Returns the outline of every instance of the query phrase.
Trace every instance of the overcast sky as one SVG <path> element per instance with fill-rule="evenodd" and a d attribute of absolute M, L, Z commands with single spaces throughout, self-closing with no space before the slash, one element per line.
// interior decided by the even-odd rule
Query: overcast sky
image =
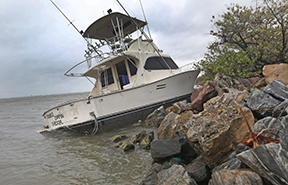
<path fill-rule="evenodd" d="M 92 84 L 84 78 L 77 78 L 65 77 L 63 74 L 71 67 L 84 59 L 84 51 L 86 48 L 86 44 L 84 40 L 58 11 L 49 0 L 25 0 L 10 1 L 0 0 L 0 23 L 1 27 L 0 42 L 0 98 L 19 97 L 25 96 L 54 94 L 76 92 L 86 92 L 92 90 Z M 212 15 L 219 15 L 226 11 L 227 5 L 238 0 L 205 0 L 201 1 L 195 0 L 142 0 L 150 30 L 153 38 L 158 47 L 171 56 L 179 66 L 201 59 L 206 51 L 208 44 L 214 41 L 213 37 L 208 34 L 212 26 L 210 22 Z M 114 11 L 124 12 L 115 0 L 53 0 L 59 7 L 73 22 L 79 30 L 84 30 L 93 22 L 104 14 L 110 8 Z M 132 16 L 143 19 L 139 0 L 119 0 Z M 237 2 L 243 5 L 250 5 L 252 0 L 242 0 Z"/>

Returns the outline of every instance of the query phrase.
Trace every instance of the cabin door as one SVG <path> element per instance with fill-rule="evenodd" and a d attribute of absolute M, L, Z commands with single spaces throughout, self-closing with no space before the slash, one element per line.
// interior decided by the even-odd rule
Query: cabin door
<path fill-rule="evenodd" d="M 119 82 L 121 87 L 122 90 L 123 88 L 123 86 L 128 84 L 130 83 L 128 74 L 127 73 L 126 66 L 124 61 L 122 61 L 118 63 L 117 62 L 116 67 L 118 75 Z"/>

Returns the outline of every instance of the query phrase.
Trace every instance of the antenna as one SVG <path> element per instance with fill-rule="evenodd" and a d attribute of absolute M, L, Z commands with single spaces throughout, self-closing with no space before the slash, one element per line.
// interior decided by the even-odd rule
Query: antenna
<path fill-rule="evenodd" d="M 83 31 L 81 30 L 80 32 L 78 29 L 73 23 L 61 10 L 52 0 L 50 0 L 51 2 L 58 10 L 74 28 L 82 37 L 87 42 L 88 46 L 92 47 L 95 52 L 101 57 L 102 57 L 101 55 L 91 43 L 84 37 L 83 37 L 82 33 L 83 35 Z"/>

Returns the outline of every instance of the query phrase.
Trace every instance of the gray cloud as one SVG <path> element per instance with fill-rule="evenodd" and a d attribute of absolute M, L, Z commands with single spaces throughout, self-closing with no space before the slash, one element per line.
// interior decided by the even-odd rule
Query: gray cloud
<path fill-rule="evenodd" d="M 27 0 L 25 1 L 0 1 L 0 26 L 2 24 L 0 38 L 0 60 L 1 64 L 0 71 L 0 98 L 17 97 L 35 95 L 40 95 L 75 92 L 91 91 L 92 85 L 84 78 L 68 78 L 63 75 L 68 69 L 78 62 L 84 60 L 84 51 L 87 45 L 84 41 L 73 28 L 56 9 L 48 0 L 44 1 Z M 212 15 L 220 14 L 226 10 L 225 4 L 232 2 L 237 0 L 221 0 L 215 1 L 211 0 L 203 1 L 179 0 L 177 1 L 157 0 L 145 0 L 143 3 L 151 32 L 154 40 L 158 46 L 182 65 L 199 59 L 203 56 L 209 42 L 213 42 L 213 38 L 208 34 L 211 27 L 210 19 Z M 54 0 L 57 4 L 66 14 L 72 20 L 77 19 L 73 22 L 80 29 L 84 30 L 94 21 L 110 8 L 114 11 L 124 11 L 112 0 L 100 0 L 96 1 L 92 0 L 82 1 L 73 0 L 67 1 Z M 121 2 L 132 15 L 142 19 L 142 13 L 137 0 L 121 0 Z M 241 4 L 250 3 L 250 0 L 243 0 Z"/>

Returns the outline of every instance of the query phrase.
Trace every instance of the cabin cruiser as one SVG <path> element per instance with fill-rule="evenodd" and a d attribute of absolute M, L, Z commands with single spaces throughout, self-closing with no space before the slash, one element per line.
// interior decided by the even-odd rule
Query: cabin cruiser
<path fill-rule="evenodd" d="M 50 109 L 43 113 L 43 116 L 46 124 L 44 128 L 38 131 L 40 133 L 62 129 L 74 130 L 86 134 L 94 134 L 99 131 L 106 131 L 118 127 L 126 126 L 139 120 L 144 118 L 155 109 L 163 105 L 167 105 L 177 101 L 185 99 L 191 95 L 199 70 L 192 69 L 183 71 L 173 60 L 169 55 L 163 53 L 146 33 L 144 29 L 148 22 L 146 22 L 122 13 L 109 11 L 108 14 L 93 22 L 85 31 L 80 32 L 87 42 L 88 49 L 85 52 L 85 60 L 77 64 L 65 73 L 66 76 L 85 77 L 93 84 L 93 89 L 86 99 L 65 103 Z M 82 64 L 88 64 L 88 69 L 82 73 L 72 72 Z"/>

